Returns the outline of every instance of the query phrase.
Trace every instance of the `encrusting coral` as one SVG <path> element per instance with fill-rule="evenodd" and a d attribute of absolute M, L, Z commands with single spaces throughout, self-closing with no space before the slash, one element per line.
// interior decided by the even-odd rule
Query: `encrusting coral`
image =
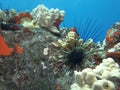
<path fill-rule="evenodd" d="M 38 24 L 42 27 L 46 28 L 52 32 L 55 33 L 59 33 L 59 32 L 58 28 L 60 24 L 64 19 L 64 13 L 66 12 L 62 11 L 58 10 L 60 9 L 52 9 L 54 8 L 49 9 L 43 5 L 39 5 L 34 9 L 33 9 L 32 13 L 31 13 L 33 17 L 33 20 L 36 20 Z"/>
<path fill-rule="evenodd" d="M 116 78 L 120 78 L 120 72 L 119 65 L 116 63 L 115 62 L 112 58 L 106 58 L 108 59 L 103 59 L 102 63 L 99 65 L 94 69 L 88 68 L 84 69 L 80 72 L 81 71 L 74 71 L 75 77 L 75 83 L 71 85 L 71 90 L 116 90 L 115 87 L 114 83 L 107 79 L 109 78 L 116 77 Z"/>
<path fill-rule="evenodd" d="M 118 43 L 119 41 L 120 43 L 120 22 L 116 22 L 107 32 L 105 40 L 105 47 L 108 49 L 114 47 L 114 45 Z"/>
<path fill-rule="evenodd" d="M 108 49 L 108 52 L 107 50 L 106 54 L 108 57 L 116 58 L 120 58 L 120 43 L 116 43 L 118 44 L 115 44 L 113 48 Z"/>
<path fill-rule="evenodd" d="M 104 45 L 106 52 L 106 56 L 109 57 L 113 57 L 111 58 L 115 59 L 115 60 L 120 66 L 120 43 L 119 45 L 120 41 L 120 21 L 118 22 L 117 22 L 113 25 L 112 26 L 107 32 L 106 37 L 104 41 Z"/>
<path fill-rule="evenodd" d="M 4 10 L 0 10 L 0 25 L 2 30 L 13 30 L 11 31 L 20 30 L 24 30 L 24 28 L 29 28 L 27 29 L 32 28 L 39 28 L 39 27 L 36 22 L 37 21 L 33 20 L 32 16 L 29 12 L 29 11 L 22 12 L 16 13 L 16 10 L 12 9 L 8 10 L 7 8 L 6 10 L 2 11 Z"/>
<path fill-rule="evenodd" d="M 21 13 L 17 13 L 19 14 L 14 16 L 7 22 L 11 23 L 20 24 L 26 20 L 27 21 L 31 21 L 32 19 L 32 17 L 29 12 L 19 12 Z"/>

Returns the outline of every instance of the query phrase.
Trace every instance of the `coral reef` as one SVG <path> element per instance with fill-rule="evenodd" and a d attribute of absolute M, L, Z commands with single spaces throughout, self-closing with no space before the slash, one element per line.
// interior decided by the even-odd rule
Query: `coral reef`
<path fill-rule="evenodd" d="M 106 58 L 108 59 L 103 59 L 102 63 L 99 64 L 101 65 L 99 65 L 94 69 L 93 70 L 97 75 L 99 78 L 107 79 L 113 77 L 115 77 L 120 78 L 120 72 L 119 65 L 111 58 Z"/>
<path fill-rule="evenodd" d="M 63 39 L 58 39 L 59 47 L 60 45 L 61 49 L 67 54 L 65 54 L 67 58 L 66 63 L 70 64 L 70 67 L 71 65 L 73 69 L 73 67 L 76 68 L 76 64 L 77 65 L 81 67 L 81 64 L 85 63 L 84 64 L 83 66 L 86 65 L 86 67 L 90 67 L 95 66 L 92 64 L 98 64 L 102 61 L 100 60 L 105 57 L 104 50 L 104 49 L 100 43 L 98 42 L 99 43 L 94 43 L 92 39 L 90 39 L 87 41 L 85 41 L 79 37 L 79 35 L 74 31 L 76 30 L 72 30 L 72 27 L 69 31 L 68 29 L 68 32 L 65 33 L 68 34 L 64 36 L 67 36 L 62 38 Z M 87 63 L 85 62 L 88 61 Z"/>
<path fill-rule="evenodd" d="M 48 29 L 52 32 L 57 33 L 59 33 L 58 26 L 59 28 L 60 22 L 62 22 L 64 18 L 64 11 L 60 11 L 59 9 L 52 9 L 54 8 L 49 9 L 43 5 L 39 5 L 34 9 L 33 9 L 32 13 L 33 19 L 37 21 L 37 22 L 40 26 Z"/>
<path fill-rule="evenodd" d="M 8 56 L 12 54 L 13 50 L 13 48 L 9 48 L 6 43 L 3 37 L 0 35 L 0 46 L 1 44 L 0 51 L 0 56 Z"/>
<path fill-rule="evenodd" d="M 119 41 L 120 43 L 120 22 L 116 22 L 108 31 L 106 35 L 105 42 L 105 46 L 106 48 L 110 48 L 114 47 L 114 45 L 118 43 Z"/>
<path fill-rule="evenodd" d="M 102 63 L 99 65 L 94 69 L 88 68 L 84 69 L 80 72 L 81 71 L 77 72 L 79 71 L 74 71 L 75 75 L 75 82 L 72 86 L 71 84 L 71 90 L 105 90 L 103 89 L 108 90 L 116 90 L 115 87 L 114 83 L 113 83 L 109 80 L 107 79 L 110 78 L 115 77 L 119 79 L 120 77 L 120 72 L 119 65 L 116 63 L 115 62 L 112 58 L 106 58 L 108 59 L 103 59 Z"/>
<path fill-rule="evenodd" d="M 14 31 L 15 30 L 19 30 L 27 28 L 29 29 L 30 28 L 39 28 L 39 27 L 36 22 L 35 20 L 31 20 L 33 19 L 31 13 L 30 15 L 29 11 L 22 12 L 16 13 L 16 11 L 14 9 L 8 10 L 7 9 L 3 11 L 1 9 L 0 12 L 1 13 L 0 16 L 1 14 L 0 19 L 0 25 L 2 30 L 10 30 Z"/>
<path fill-rule="evenodd" d="M 35 20 L 33 20 L 33 18 L 31 14 L 30 15 L 29 11 L 25 11 L 27 12 L 22 12 L 18 13 L 18 15 L 13 16 L 9 21 L 9 23 L 21 24 L 23 27 L 32 28 L 39 28 L 39 26 L 37 24 Z"/>
<path fill-rule="evenodd" d="M 29 12 L 22 12 L 18 13 L 18 15 L 16 15 L 11 18 L 10 17 L 9 23 L 14 23 L 19 24 L 25 21 L 26 20 L 27 21 L 31 21 L 32 19 L 32 17 Z"/>
<path fill-rule="evenodd" d="M 115 44 L 113 48 L 108 49 L 107 53 L 105 54 L 109 57 L 116 58 L 120 58 L 120 43 L 116 43 L 118 44 Z"/>
<path fill-rule="evenodd" d="M 0 10 L 0 68 L 0 90 L 71 90 L 119 90 L 120 86 L 120 68 L 119 64 L 120 60 L 120 44 L 119 40 L 120 36 L 119 37 L 120 24 L 119 22 L 115 23 L 108 31 L 103 44 L 100 42 L 96 42 L 96 38 L 99 33 L 95 34 L 101 27 L 96 26 L 94 21 L 94 23 L 90 24 L 92 19 L 88 18 L 86 22 L 84 27 L 82 23 L 81 24 L 83 31 L 78 32 L 78 28 L 77 30 L 76 27 L 68 28 L 59 28 L 60 23 L 64 20 L 64 11 L 57 9 L 49 9 L 43 5 L 38 5 L 31 13 L 27 11 L 23 12 L 16 13 L 15 9 L 7 10 L 3 10 L 5 11 Z M 87 32 L 88 28 L 94 30 L 93 32 Z M 93 38 L 89 38 L 91 34 Z M 87 35 L 82 34 L 80 33 L 84 33 Z"/>
<path fill-rule="evenodd" d="M 8 22 L 11 18 L 17 14 L 15 9 L 10 9 L 10 12 L 8 9 L 4 10 L 4 11 L 0 9 L 0 22 Z"/>
<path fill-rule="evenodd" d="M 23 49 L 24 48 L 20 47 L 17 43 L 14 48 L 9 48 L 4 39 L 0 34 L 0 46 L 1 44 L 0 51 L 0 56 L 10 56 L 15 50 L 18 54 L 22 54 L 23 53 Z"/>
<path fill-rule="evenodd" d="M 7 17 L 6 19 L 6 15 L 5 12 L 0 9 L 0 22 L 2 22 L 6 21 Z"/>
<path fill-rule="evenodd" d="M 104 45 L 106 52 L 106 56 L 108 57 L 112 57 L 120 66 L 120 56 L 119 58 L 120 52 L 119 48 L 120 38 L 120 22 L 117 22 L 113 25 L 112 26 L 108 31 L 106 35 L 106 37 L 104 41 Z"/>
<path fill-rule="evenodd" d="M 73 39 L 73 41 L 76 40 L 76 43 L 79 43 L 79 38 L 75 33 L 65 29 L 66 30 L 61 30 L 61 37 L 57 37 L 52 34 L 45 29 L 41 28 L 33 30 L 34 29 L 30 29 L 30 32 L 25 32 L 22 30 L 18 31 L 14 31 L 14 33 L 11 31 L 5 31 L 1 30 L 1 34 L 4 38 L 9 48 L 10 47 L 15 47 L 16 43 L 21 46 L 24 50 L 25 51 L 21 54 L 16 53 L 18 52 L 13 52 L 9 57 L 1 56 L 0 57 L 0 68 L 2 72 L 1 73 L 1 87 L 3 87 L 6 89 L 12 90 L 13 89 L 15 90 L 19 88 L 25 90 L 31 90 L 36 89 L 41 90 L 41 88 L 44 88 L 46 90 L 55 90 L 55 86 L 57 82 L 57 85 L 60 84 L 60 88 L 63 89 L 69 90 L 70 86 L 70 85 L 72 82 L 73 78 L 70 78 L 73 76 L 71 71 L 69 71 L 68 67 L 64 62 L 69 58 L 66 58 L 66 54 L 63 52 L 66 51 L 58 42 L 59 39 L 63 40 L 66 39 Z M 82 69 L 88 66 L 87 60 L 88 61 L 89 61 L 89 65 L 94 62 L 85 59 L 84 60 L 81 64 L 84 65 L 79 67 Z M 88 48 L 88 52 L 90 50 L 89 46 L 91 46 L 92 41 L 91 39 L 87 42 L 82 43 L 87 46 L 85 47 Z M 67 52 L 72 51 L 72 50 L 77 47 L 71 47 L 73 49 L 69 49 Z M 99 47 L 100 43 L 96 44 L 96 47 Z M 71 74 L 69 76 L 69 73 L 67 74 L 68 70 Z M 75 43 L 72 42 L 74 46 Z M 20 47 L 20 52 L 22 51 Z M 4 67 L 4 65 L 6 66 L 7 64 L 7 67 Z M 83 42 L 81 39 L 80 41 Z M 63 48 L 63 50 L 60 49 Z M 73 38 L 75 37 L 76 39 Z"/>
<path fill-rule="evenodd" d="M 26 33 L 21 30 L 19 32 L 17 31 L 13 31 L 16 33 L 14 33 L 10 31 L 1 31 L 1 33 L 4 38 L 4 39 L 9 47 L 14 47 L 15 45 L 17 49 L 15 50 L 19 52 L 13 52 L 9 57 L 3 56 L 0 55 L 0 84 L 2 89 L 16 90 L 20 89 L 21 90 L 34 90 L 32 89 L 41 90 L 55 90 L 56 81 L 55 78 L 54 69 L 52 64 L 51 61 L 55 61 L 57 59 L 58 55 L 57 53 L 61 52 L 56 50 L 58 49 L 56 48 L 54 48 L 51 42 L 52 42 L 58 38 L 49 32 L 47 32 L 47 30 L 41 28 L 36 31 L 37 30 L 31 30 L 31 33 Z M 48 53 L 45 53 L 45 49 L 48 48 Z M 16 45 L 16 41 L 21 47 L 23 47 L 21 48 L 17 45 Z M 24 52 L 22 52 L 22 48 L 24 49 Z M 2 48 L 1 45 L 0 48 Z M 55 54 L 57 55 L 54 55 Z"/>

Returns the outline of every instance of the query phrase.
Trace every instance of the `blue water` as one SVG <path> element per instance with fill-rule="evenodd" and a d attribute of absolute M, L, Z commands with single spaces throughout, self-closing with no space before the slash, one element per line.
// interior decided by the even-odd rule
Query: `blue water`
<path fill-rule="evenodd" d="M 27 10 L 32 11 L 32 9 L 36 7 L 36 6 L 40 4 L 44 4 L 46 7 L 51 8 L 59 8 L 61 10 L 65 10 L 65 17 L 64 21 L 61 25 L 61 27 L 64 26 L 69 27 L 76 26 L 79 32 L 80 26 L 79 28 L 80 24 L 81 23 L 85 22 L 81 26 L 85 28 L 84 29 L 82 28 L 85 31 L 81 31 L 78 33 L 82 32 L 82 37 L 83 39 L 85 35 L 83 34 L 86 34 L 86 30 L 85 32 L 86 27 L 85 23 L 87 19 L 88 17 L 92 19 L 91 22 L 92 23 L 94 23 L 95 20 L 97 20 L 94 26 L 94 27 L 101 24 L 102 28 L 97 30 L 99 31 L 92 34 L 89 32 L 94 32 L 94 29 L 92 28 L 88 28 L 89 34 L 88 32 L 87 35 L 90 34 L 89 36 L 94 38 L 98 38 L 95 40 L 100 41 L 98 40 L 102 41 L 104 39 L 106 32 L 110 27 L 115 22 L 120 20 L 120 9 L 119 11 L 120 0 L 1 0 L 2 6 L 3 9 L 7 8 L 9 9 L 13 8 L 17 10 L 18 11 L 23 11 Z M 99 36 L 99 38 L 96 37 Z M 81 19 L 82 17 L 82 21 Z"/>

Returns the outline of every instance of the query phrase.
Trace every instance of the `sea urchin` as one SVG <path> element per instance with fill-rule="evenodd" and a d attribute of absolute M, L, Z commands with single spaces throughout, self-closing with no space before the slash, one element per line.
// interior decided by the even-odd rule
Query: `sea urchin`
<path fill-rule="evenodd" d="M 74 49 L 70 51 L 67 55 L 67 57 L 66 64 L 70 65 L 71 68 L 76 68 L 77 65 L 78 67 L 81 63 L 81 61 L 82 63 L 85 56 L 84 53 L 85 55 L 85 50 L 82 48 L 74 48 Z"/>

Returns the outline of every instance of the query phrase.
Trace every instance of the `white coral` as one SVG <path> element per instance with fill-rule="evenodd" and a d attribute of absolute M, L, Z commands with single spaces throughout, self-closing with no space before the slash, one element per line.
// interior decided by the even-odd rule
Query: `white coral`
<path fill-rule="evenodd" d="M 115 90 L 115 86 L 113 82 L 109 81 L 108 78 L 113 77 L 115 77 L 120 78 L 120 72 L 119 65 L 111 58 L 106 58 L 108 59 L 103 59 L 102 63 L 95 68 L 96 69 L 87 68 L 85 69 L 80 72 L 76 71 L 74 72 L 75 74 L 75 83 L 71 85 L 71 90 Z M 97 77 L 101 78 L 101 80 L 98 80 Z"/>
<path fill-rule="evenodd" d="M 3 12 L 0 8 L 0 22 L 5 22 L 7 20 L 6 16 L 7 16 L 4 11 Z"/>
<path fill-rule="evenodd" d="M 34 20 L 36 20 L 39 25 L 43 27 L 48 28 L 52 26 L 53 26 L 53 25 L 57 19 L 60 19 L 62 22 L 64 18 L 64 13 L 66 12 L 62 11 L 61 12 L 58 8 L 56 9 L 52 9 L 54 8 L 49 9 L 43 5 L 39 5 L 34 9 L 32 11 L 32 15 Z"/>
<path fill-rule="evenodd" d="M 85 83 L 84 78 L 82 75 L 82 72 L 74 71 L 75 75 L 75 81 L 78 85 L 82 87 Z"/>
<path fill-rule="evenodd" d="M 106 79 L 111 77 L 115 77 L 120 78 L 120 72 L 119 65 L 111 58 L 106 58 L 108 59 L 103 59 L 102 63 L 99 65 L 94 69 L 92 70 L 100 77 Z M 113 72 L 114 72 L 114 73 L 113 74 Z"/>
<path fill-rule="evenodd" d="M 93 90 L 115 90 L 115 86 L 111 81 L 103 79 L 104 80 L 97 80 L 93 85 Z"/>

